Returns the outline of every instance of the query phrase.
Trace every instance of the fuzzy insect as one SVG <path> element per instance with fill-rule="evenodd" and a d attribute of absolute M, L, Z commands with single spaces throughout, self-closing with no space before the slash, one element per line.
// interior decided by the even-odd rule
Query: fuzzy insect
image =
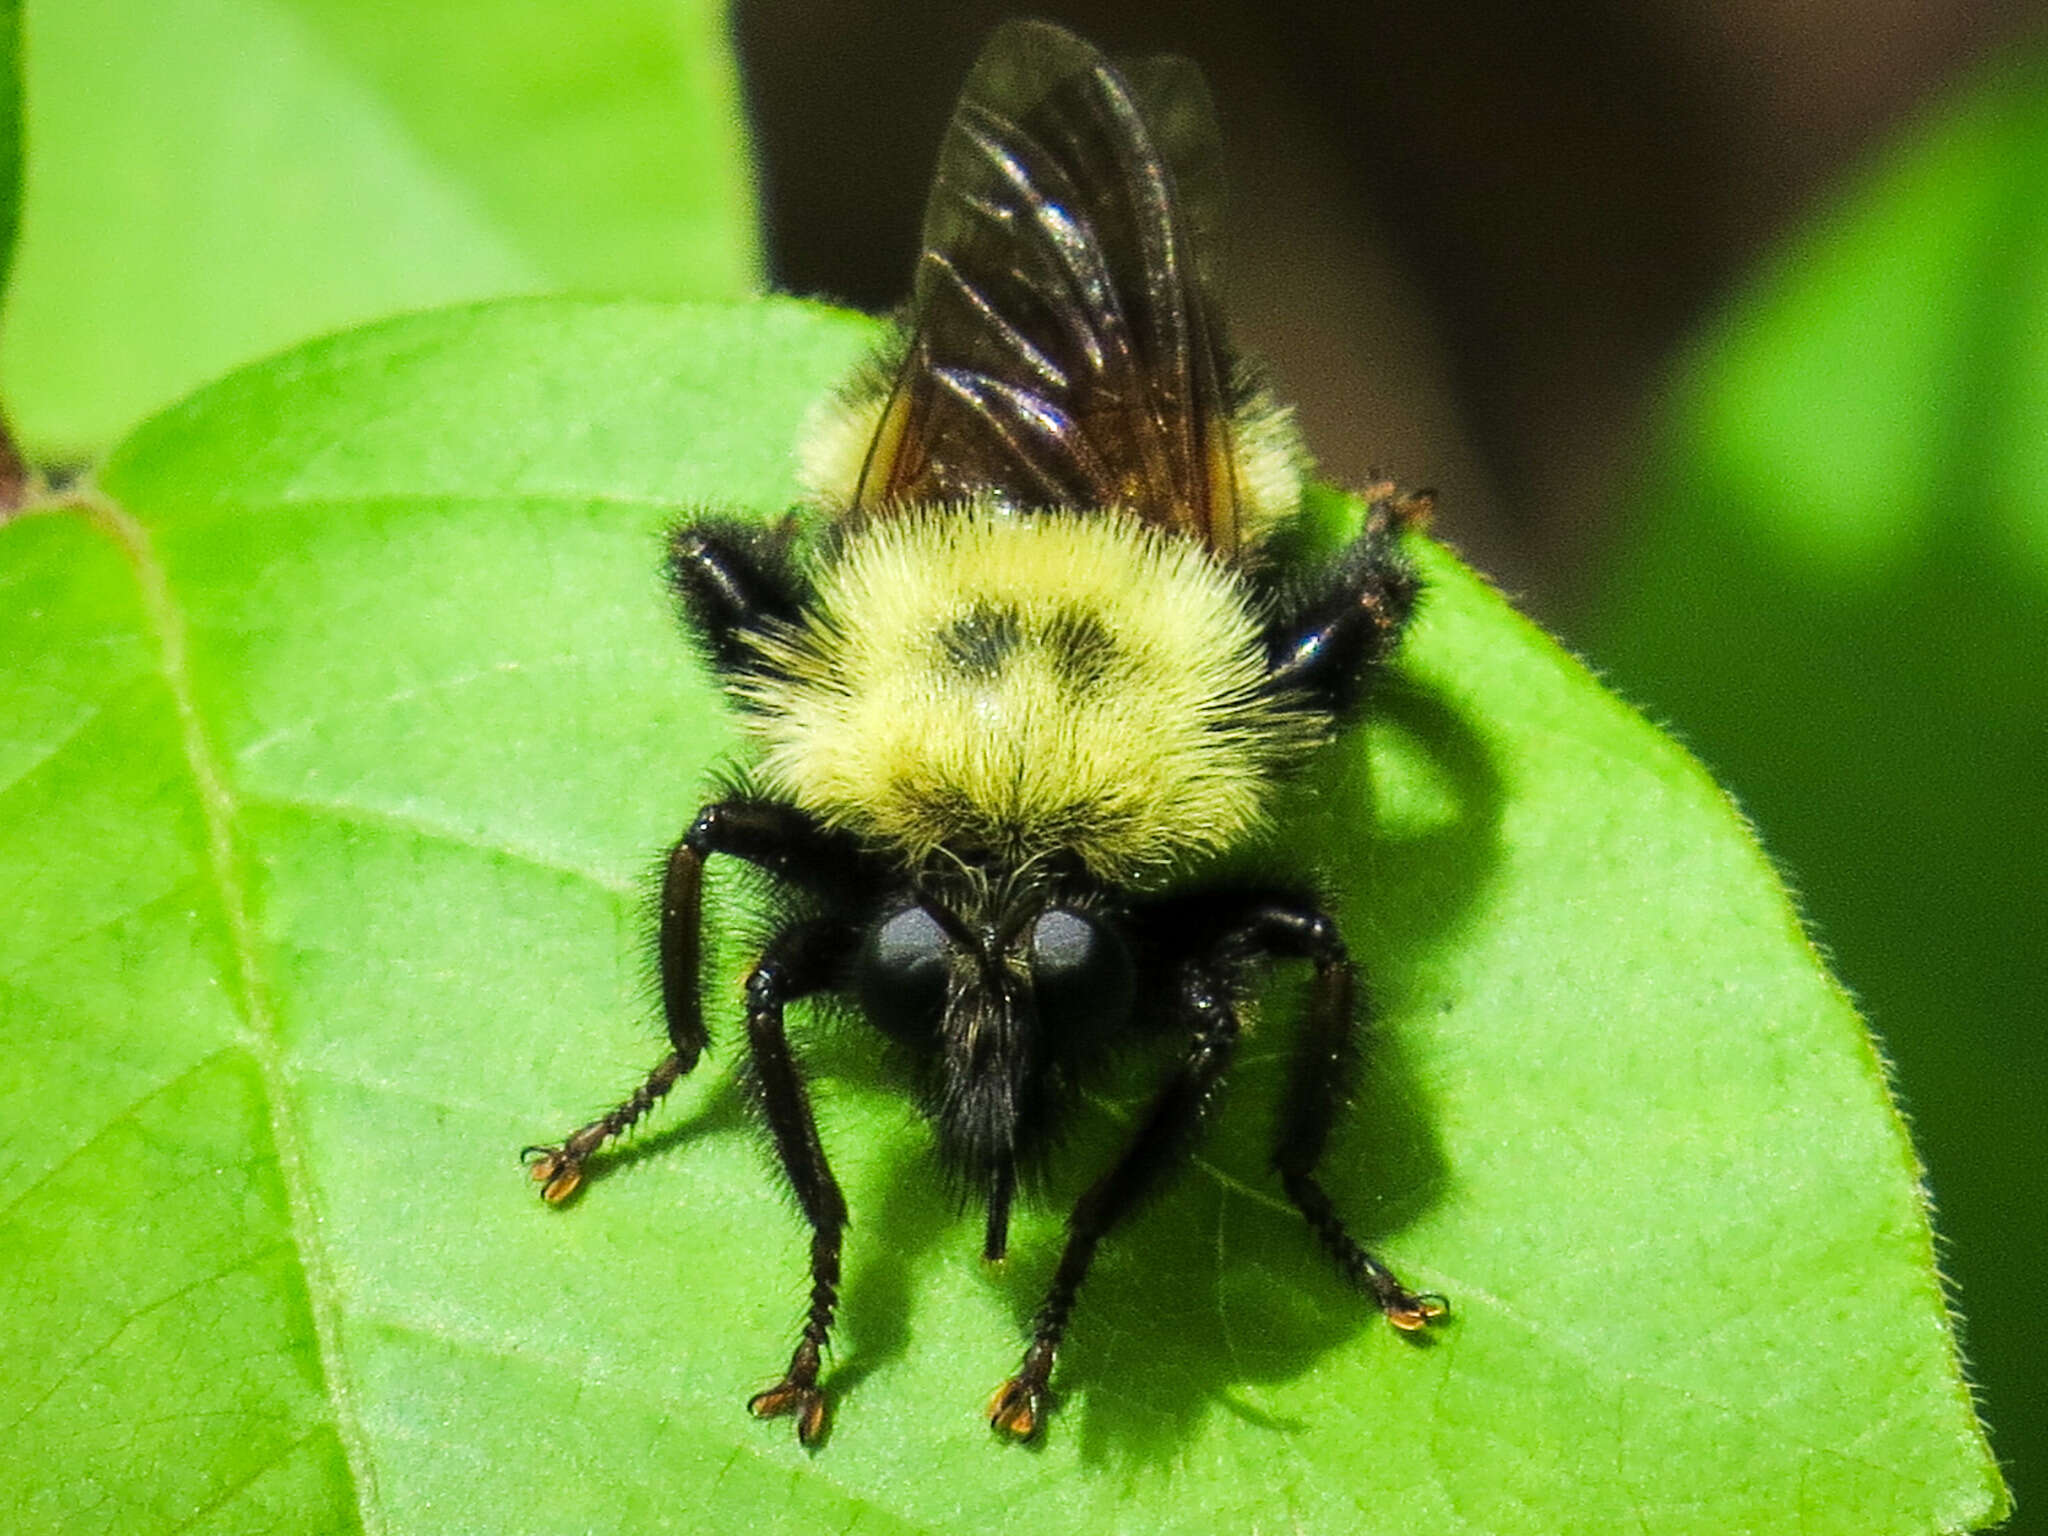
<path fill-rule="evenodd" d="M 827 1424 L 820 1368 L 837 1307 L 846 1206 L 819 1137 L 784 1011 L 806 995 L 841 993 L 917 1064 L 920 1103 L 947 1169 L 985 1205 L 984 1257 L 1005 1256 L 1012 1199 L 1040 1169 L 1089 1063 L 1121 1044 L 1169 1041 L 1173 1059 L 1126 1148 L 1080 1199 L 1020 1367 L 988 1401 L 993 1428 L 1021 1440 L 1042 1427 L 1055 1356 L 1096 1250 L 1187 1158 L 1240 1038 L 1240 999 L 1261 962 L 1303 959 L 1315 975 L 1293 1051 L 1273 1163 L 1282 1188 L 1341 1267 L 1401 1329 L 1423 1329 L 1446 1304 L 1411 1291 L 1351 1237 L 1315 1173 L 1349 1090 L 1364 1001 L 1337 925 L 1289 880 L 1204 882 L 1217 856 L 1259 848 L 1274 787 L 1359 712 L 1418 595 L 1397 539 L 1421 503 L 1381 489 L 1353 546 L 1319 574 L 1279 570 L 1271 539 L 1300 513 L 1305 461 L 1289 416 L 1224 345 L 1207 263 L 1220 197 L 1215 116 L 1198 72 L 1177 57 L 1116 65 L 1056 26 L 1020 21 L 998 30 L 971 75 L 943 142 L 906 324 L 810 430 L 804 464 L 817 538 L 707 516 L 673 533 L 668 573 L 685 619 L 735 702 L 754 752 L 749 791 L 705 806 L 668 855 L 656 943 L 671 1051 L 629 1099 L 556 1145 L 528 1149 L 545 1199 L 565 1200 L 596 1149 L 640 1120 L 707 1049 L 700 954 L 704 865 L 716 854 L 753 863 L 780 885 L 785 914 L 744 984 L 749 1077 L 781 1167 L 812 1230 L 809 1314 L 783 1379 L 750 1401 L 756 1416 L 791 1415 L 806 1446 Z"/>

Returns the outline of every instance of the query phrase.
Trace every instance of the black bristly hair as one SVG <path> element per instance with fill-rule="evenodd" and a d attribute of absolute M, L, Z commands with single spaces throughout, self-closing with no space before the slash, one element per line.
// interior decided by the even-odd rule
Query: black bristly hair
<path fill-rule="evenodd" d="M 746 635 L 795 622 L 809 593 L 794 550 L 794 527 L 789 523 L 767 526 L 741 519 L 708 516 L 679 524 L 668 537 L 664 572 L 687 631 L 697 638 L 715 672 L 728 679 L 741 672 L 761 670 L 761 657 L 744 645 Z"/>
<path fill-rule="evenodd" d="M 1135 1030 L 1130 1001 L 1143 991 L 1184 1044 L 1122 1157 L 1081 1196 L 1020 1371 L 990 1399 L 991 1421 L 1013 1435 L 1033 1434 L 1043 1418 L 1053 1360 L 1099 1242 L 1155 1195 L 1186 1158 L 1237 1048 L 1241 994 L 1261 962 L 1296 958 L 1315 967 L 1310 1016 L 1293 1052 L 1273 1162 L 1283 1188 L 1347 1277 L 1368 1291 L 1397 1326 L 1419 1328 L 1444 1311 L 1441 1299 L 1409 1291 L 1349 1234 L 1314 1173 L 1347 1095 L 1361 1011 L 1353 965 L 1331 919 L 1300 896 L 1253 888 L 1185 894 L 1120 908 L 1071 872 L 1016 886 L 1007 896 L 1046 912 L 1081 913 L 1140 963 L 1110 1032 Z M 547 1200 L 558 1203 L 575 1191 L 592 1152 L 636 1123 L 698 1060 L 709 1042 L 701 1000 L 702 868 L 714 853 L 750 863 L 806 899 L 765 945 L 745 985 L 749 1082 L 782 1171 L 813 1231 L 808 1317 L 782 1381 L 751 1401 L 756 1415 L 794 1414 L 801 1440 L 815 1444 L 827 1422 L 818 1376 L 837 1305 L 846 1206 L 818 1134 L 801 1066 L 783 1025 L 786 1004 L 820 992 L 860 993 L 862 956 L 892 915 L 933 908 L 936 930 L 980 944 L 1008 915 L 986 872 L 963 867 L 950 889 L 983 892 L 983 904 L 936 905 L 875 850 L 784 803 L 751 797 L 708 804 L 669 853 L 656 945 L 671 1050 L 627 1100 L 556 1145 L 527 1149 Z M 965 962 L 968 983 L 1008 1026 L 990 1036 L 986 1060 L 970 1061 L 935 1025 L 925 1037 L 883 1008 L 874 1022 L 922 1056 L 925 1110 L 937 1130 L 942 1161 L 983 1190 L 988 1204 L 985 1256 L 1002 1257 L 1017 1168 L 1041 1154 L 1058 1125 L 1069 1056 L 1032 1007 L 1018 1008 L 993 983 L 1003 957 L 980 954 Z M 1269 686 L 1332 712 L 1348 706 L 1390 654 L 1417 588 L 1392 544 L 1394 518 L 1378 508 L 1362 534 L 1297 608 L 1271 627 Z M 804 599 L 793 571 L 755 531 L 707 521 L 677 530 L 670 572 L 694 629 L 728 676 L 752 665 L 749 640 L 789 621 Z"/>

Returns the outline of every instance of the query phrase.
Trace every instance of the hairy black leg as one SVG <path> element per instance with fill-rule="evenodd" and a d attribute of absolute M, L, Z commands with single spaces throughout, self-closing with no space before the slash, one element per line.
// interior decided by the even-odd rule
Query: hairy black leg
<path fill-rule="evenodd" d="M 660 981 L 670 1050 L 626 1100 L 579 1128 L 559 1144 L 527 1147 L 522 1154 L 548 1203 L 563 1203 L 581 1184 L 585 1162 L 599 1147 L 639 1122 L 697 1063 L 709 1042 L 701 1001 L 702 869 L 713 853 L 741 858 L 792 884 L 816 891 L 842 889 L 859 878 L 861 855 L 849 840 L 821 829 L 796 808 L 773 802 L 733 801 L 706 806 L 668 855 L 661 895 L 657 947 Z"/>
<path fill-rule="evenodd" d="M 715 667 L 722 672 L 742 670 L 759 659 L 746 646 L 746 636 L 797 619 L 805 591 L 790 559 L 786 529 L 708 518 L 685 523 L 670 534 L 667 576 L 689 625 L 701 637 Z"/>
<path fill-rule="evenodd" d="M 1000 1163 L 991 1175 L 988 1191 L 983 1256 L 985 1260 L 996 1263 L 1006 1256 L 1011 1208 L 1015 1192 L 1016 1172 L 1014 1159 Z"/>
<path fill-rule="evenodd" d="M 1421 584 L 1398 548 L 1403 529 L 1426 518 L 1427 495 L 1396 498 L 1388 486 L 1375 487 L 1364 529 L 1319 585 L 1265 633 L 1268 672 L 1264 691 L 1296 705 L 1343 716 L 1360 704 L 1373 672 L 1390 658 L 1415 605 Z"/>
<path fill-rule="evenodd" d="M 1238 1018 L 1224 982 L 1214 968 L 1190 962 L 1183 969 L 1176 1008 L 1189 1027 L 1188 1051 L 1153 1100 L 1143 1122 L 1117 1163 L 1083 1195 L 1068 1220 L 1068 1235 L 1057 1270 L 1034 1322 L 1033 1338 L 1017 1374 L 997 1388 L 986 1406 L 992 1427 L 1017 1439 L 1031 1438 L 1043 1422 L 1049 1377 L 1071 1312 L 1101 1240 L 1157 1190 L 1191 1150 L 1212 1093 L 1230 1064 L 1238 1037 Z"/>
<path fill-rule="evenodd" d="M 1243 921 L 1226 940 L 1226 964 L 1264 955 L 1311 960 L 1316 970 L 1307 1017 L 1297 1039 L 1280 1106 L 1280 1133 L 1272 1158 L 1284 1190 L 1348 1279 L 1370 1292 L 1390 1322 L 1407 1331 L 1419 1330 L 1449 1310 L 1442 1296 L 1414 1293 L 1352 1236 L 1314 1173 L 1351 1091 L 1357 1066 L 1362 1020 L 1355 971 L 1334 921 L 1320 911 L 1277 903 L 1261 903 L 1248 910 Z"/>
<path fill-rule="evenodd" d="M 828 985 L 845 959 L 853 938 L 843 924 L 820 922 L 798 924 L 773 939 L 746 983 L 748 1037 L 753 1081 L 783 1171 L 812 1230 L 810 1305 L 802 1332 L 782 1381 L 750 1399 L 749 1410 L 760 1418 L 793 1413 L 799 1442 L 809 1447 L 821 1439 L 826 1423 L 826 1403 L 816 1383 L 837 1304 L 841 1270 L 841 1244 L 848 1211 L 820 1142 L 801 1070 L 790 1048 L 783 1019 L 785 1003 Z"/>
<path fill-rule="evenodd" d="M 560 1144 L 525 1148 L 523 1154 L 546 1202 L 560 1205 L 581 1185 L 585 1162 L 600 1146 L 637 1124 L 698 1061 L 708 1042 L 699 992 L 702 867 L 708 851 L 697 834 L 705 819 L 701 814 L 696 824 L 673 846 L 667 859 L 660 902 L 660 921 L 657 945 L 666 1022 L 671 1049 L 632 1094 L 608 1112 L 574 1131 Z"/>

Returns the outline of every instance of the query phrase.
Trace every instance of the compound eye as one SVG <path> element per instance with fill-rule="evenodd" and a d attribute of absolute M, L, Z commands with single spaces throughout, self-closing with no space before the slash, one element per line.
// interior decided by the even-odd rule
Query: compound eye
<path fill-rule="evenodd" d="M 871 1022 L 889 1034 L 909 1040 L 926 1039 L 935 1034 L 943 1012 L 951 968 L 952 946 L 939 922 L 923 906 L 911 905 L 883 919 L 869 930 L 856 962 L 855 988 Z"/>
<path fill-rule="evenodd" d="M 1049 908 L 1038 917 L 1032 929 L 1032 974 L 1039 1017 L 1046 1025 L 1063 1032 L 1085 1034 L 1112 1030 L 1123 1024 L 1129 1013 L 1135 989 L 1134 965 L 1128 948 L 1113 930 L 1085 912 L 1062 908 Z"/>

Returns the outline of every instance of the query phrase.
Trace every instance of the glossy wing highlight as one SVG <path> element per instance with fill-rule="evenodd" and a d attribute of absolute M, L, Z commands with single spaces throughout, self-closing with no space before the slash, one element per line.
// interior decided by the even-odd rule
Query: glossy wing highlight
<path fill-rule="evenodd" d="M 1119 508 L 1234 553 L 1238 510 L 1223 367 L 1204 261 L 1221 194 L 1214 111 L 1197 71 L 1180 59 L 1142 60 L 1125 76 L 1088 45 L 1053 26 L 1026 21 L 999 30 L 972 74 L 942 144 L 914 286 L 909 343 L 857 490 L 856 505 L 873 510 L 994 494 L 1026 507 Z"/>

